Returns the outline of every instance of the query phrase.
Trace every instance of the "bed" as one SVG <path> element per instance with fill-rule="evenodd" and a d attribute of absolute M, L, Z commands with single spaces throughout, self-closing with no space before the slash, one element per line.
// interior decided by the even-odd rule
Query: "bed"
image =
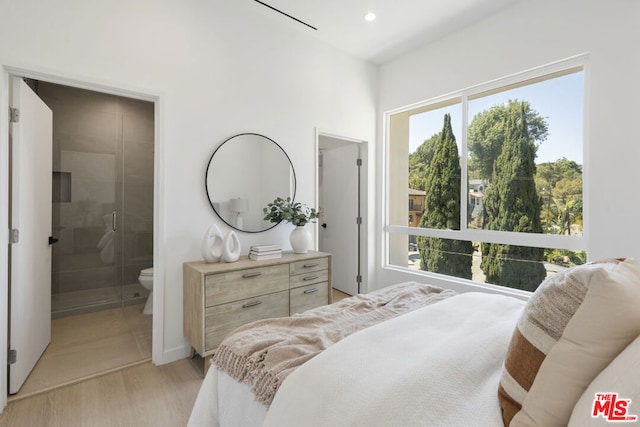
<path fill-rule="evenodd" d="M 384 316 L 378 321 L 331 338 L 321 351 L 305 349 L 297 354 L 298 363 L 277 359 L 276 365 L 284 363 L 286 368 L 269 377 L 273 393 L 266 396 L 248 372 L 264 363 L 266 352 L 256 359 L 243 353 L 243 358 L 232 360 L 233 369 L 216 359 L 206 375 L 189 420 L 189 426 L 403 426 L 436 425 L 440 426 L 567 425 L 607 424 L 615 414 L 607 405 L 613 395 L 626 404 L 624 416 L 631 422 L 640 412 L 640 267 L 630 259 L 606 261 L 569 269 L 546 280 L 527 302 L 504 295 L 475 292 L 461 294 L 415 283 L 398 285 L 368 296 L 390 300 L 377 308 L 392 306 L 399 300 L 389 296 L 398 289 L 427 289 L 437 296 L 418 303 L 406 295 L 399 298 L 406 307 Z M 224 342 L 231 347 L 256 331 L 264 331 L 270 320 L 231 333 Z M 350 304 L 359 304 L 364 296 L 357 297 L 300 315 L 314 316 L 323 311 L 345 312 Z M 298 341 L 309 342 L 310 330 L 300 333 L 291 331 Z M 272 350 L 273 342 L 282 342 L 269 337 L 263 347 Z"/>

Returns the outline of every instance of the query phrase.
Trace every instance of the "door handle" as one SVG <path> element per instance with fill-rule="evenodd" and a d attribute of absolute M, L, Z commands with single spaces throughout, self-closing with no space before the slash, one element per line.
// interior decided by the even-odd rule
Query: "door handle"
<path fill-rule="evenodd" d="M 55 238 L 51 236 L 49 236 L 48 240 L 48 244 L 51 245 L 52 245 L 58 242 L 60 240 L 57 238 Z"/>

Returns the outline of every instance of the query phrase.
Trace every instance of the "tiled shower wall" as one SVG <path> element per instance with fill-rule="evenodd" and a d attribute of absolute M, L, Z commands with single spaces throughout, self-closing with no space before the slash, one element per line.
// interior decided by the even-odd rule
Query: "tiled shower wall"
<path fill-rule="evenodd" d="M 152 266 L 153 246 L 153 170 L 154 148 L 154 103 L 43 82 L 36 82 L 31 85 L 53 112 L 53 204 L 52 225 L 53 235 L 60 241 L 52 247 L 52 293 L 54 297 L 53 311 L 84 312 L 113 306 L 118 303 L 142 300 L 149 293 L 138 284 L 137 278 L 141 269 Z M 65 301 L 62 307 L 55 307 L 56 296 Z"/>

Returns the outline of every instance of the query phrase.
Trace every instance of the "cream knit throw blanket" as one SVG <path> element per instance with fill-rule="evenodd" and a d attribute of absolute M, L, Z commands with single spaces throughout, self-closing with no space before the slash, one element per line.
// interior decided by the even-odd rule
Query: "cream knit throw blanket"
<path fill-rule="evenodd" d="M 410 311 L 455 295 L 455 291 L 415 282 L 407 282 L 387 287 L 368 294 L 361 294 L 287 318 L 276 318 L 257 321 L 243 326 L 230 333 L 221 344 L 213 357 L 213 363 L 220 369 L 236 380 L 249 385 L 260 403 L 270 404 L 279 386 L 289 374 L 299 366 L 333 344 L 355 332 Z"/>

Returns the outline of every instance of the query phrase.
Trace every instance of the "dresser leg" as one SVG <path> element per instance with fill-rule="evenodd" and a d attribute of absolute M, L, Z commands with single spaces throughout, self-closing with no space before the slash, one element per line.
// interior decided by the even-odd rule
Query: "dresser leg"
<path fill-rule="evenodd" d="M 197 370 L 200 375 L 204 378 L 208 369 L 211 364 L 211 356 L 207 356 L 203 357 L 192 347 L 189 359 L 193 367 Z"/>

